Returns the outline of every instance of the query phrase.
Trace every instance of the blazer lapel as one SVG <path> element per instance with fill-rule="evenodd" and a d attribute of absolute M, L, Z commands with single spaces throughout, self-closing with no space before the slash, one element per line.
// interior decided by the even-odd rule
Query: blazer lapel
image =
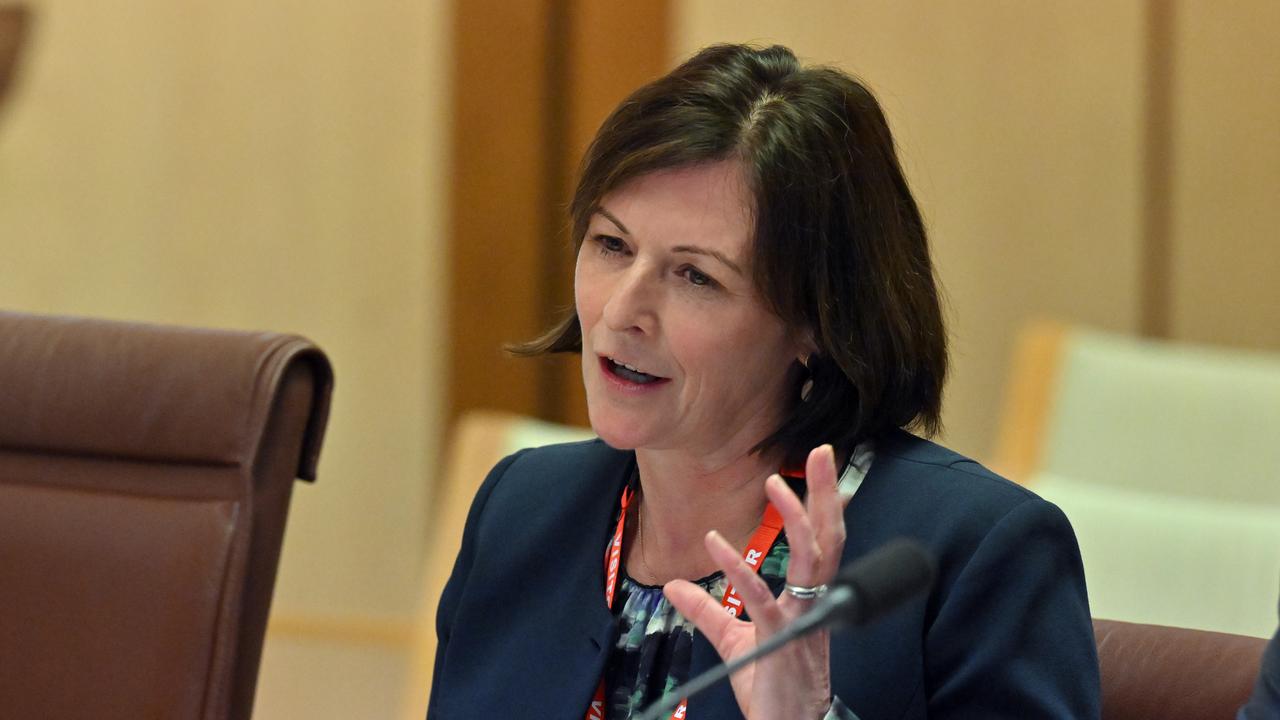
<path fill-rule="evenodd" d="M 538 619 L 518 644 L 535 650 L 539 660 L 528 669 L 519 704 L 520 716 L 544 719 L 583 720 L 603 672 L 611 649 L 616 641 L 617 623 L 604 601 L 604 552 L 613 532 L 621 489 L 630 473 L 630 462 L 619 474 L 616 485 L 591 495 L 565 513 L 553 539 L 547 546 L 562 551 L 555 557 L 547 558 L 547 586 L 529 612 L 529 617 Z"/>

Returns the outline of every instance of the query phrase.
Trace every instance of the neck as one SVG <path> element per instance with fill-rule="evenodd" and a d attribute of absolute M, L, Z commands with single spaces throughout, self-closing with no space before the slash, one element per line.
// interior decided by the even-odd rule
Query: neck
<path fill-rule="evenodd" d="M 767 501 L 764 490 L 764 479 L 778 470 L 780 459 L 772 454 L 739 453 L 727 458 L 709 460 L 678 451 L 636 450 L 641 489 L 635 526 L 640 537 L 633 535 L 627 552 L 628 570 L 632 577 L 650 584 L 660 584 L 675 578 L 698 579 L 719 570 L 705 549 L 704 538 L 709 531 L 716 530 L 738 548 L 744 547 L 759 523 Z"/>

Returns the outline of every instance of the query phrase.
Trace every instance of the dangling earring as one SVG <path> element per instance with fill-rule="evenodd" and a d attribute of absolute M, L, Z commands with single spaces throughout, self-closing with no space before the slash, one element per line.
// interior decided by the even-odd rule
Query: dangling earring
<path fill-rule="evenodd" d="M 811 356 L 807 356 L 802 363 L 805 370 L 805 377 L 800 389 L 800 398 L 801 402 L 807 402 L 811 394 L 814 384 L 811 370 L 809 366 Z"/>

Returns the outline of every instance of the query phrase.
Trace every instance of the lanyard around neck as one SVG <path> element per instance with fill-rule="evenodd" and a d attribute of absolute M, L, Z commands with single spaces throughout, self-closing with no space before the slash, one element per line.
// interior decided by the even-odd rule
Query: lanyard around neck
<path fill-rule="evenodd" d="M 622 493 L 618 520 L 613 538 L 605 552 L 605 604 L 612 610 L 621 566 L 622 543 L 628 507 L 636 494 L 629 483 Z M 783 522 L 781 516 L 772 503 L 768 503 L 760 525 L 752 535 L 743 554 L 743 559 L 755 572 L 759 573 L 764 558 L 783 529 Z M 605 720 L 606 689 L 604 678 L 602 676 L 584 720 Z M 742 601 L 735 587 L 729 582 L 721 601 L 726 612 L 735 617 L 742 613 Z M 684 720 L 687 716 L 687 698 L 681 701 L 671 716 L 672 720 Z M 788 469 L 782 472 L 789 477 L 796 477 L 796 473 Z"/>

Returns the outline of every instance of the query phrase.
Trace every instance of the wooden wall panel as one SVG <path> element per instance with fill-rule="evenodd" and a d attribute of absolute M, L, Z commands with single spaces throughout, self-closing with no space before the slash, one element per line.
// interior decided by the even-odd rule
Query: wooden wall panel
<path fill-rule="evenodd" d="M 18 64 L 18 60 L 29 22 L 29 12 L 23 5 L 8 4 L 0 6 L 0 107 L 3 107 L 4 100 L 11 86 Z"/>
<path fill-rule="evenodd" d="M 1143 189 L 1141 234 L 1142 260 L 1140 267 L 1139 298 L 1140 311 L 1139 328 L 1143 335 L 1155 338 L 1168 338 L 1170 331 L 1170 291 L 1172 202 L 1171 193 L 1175 156 L 1173 140 L 1175 60 L 1174 33 L 1177 4 L 1166 0 L 1147 0 L 1145 30 L 1144 136 L 1142 146 Z"/>
<path fill-rule="evenodd" d="M 547 68 L 553 3 L 528 1 L 469 0 L 456 6 L 454 41 L 455 45 L 453 159 L 451 198 L 449 349 L 449 419 L 470 408 L 508 409 L 524 413 L 536 412 L 539 394 L 539 363 L 508 358 L 501 348 L 506 343 L 530 337 L 543 325 L 540 270 L 548 213 L 544 191 L 546 162 L 554 149 L 547 146 L 548 122 L 546 110 L 552 103 Z"/>
<path fill-rule="evenodd" d="M 609 112 L 632 91 L 669 70 L 673 63 L 668 50 L 668 14 L 665 2 L 618 3 L 605 0 L 574 0 L 569 29 L 568 75 L 571 94 L 567 99 L 565 173 L 561 179 L 562 197 L 561 208 L 567 208 L 582 155 Z M 566 423 L 588 425 L 580 360 L 574 357 L 558 361 L 556 377 L 549 384 L 560 403 L 555 415 Z M 553 291 L 561 306 L 572 304 L 572 239 L 564 234 L 555 254 L 565 269 Z M 567 213 L 561 213 L 564 228 L 569 224 Z"/>
<path fill-rule="evenodd" d="M 457 6 L 455 169 L 450 358 L 451 416 L 468 409 L 500 409 L 578 425 L 587 423 L 578 357 L 511 359 L 501 351 L 503 344 L 533 337 L 572 304 L 573 257 L 567 208 L 580 156 L 607 112 L 632 89 L 663 72 L 668 64 L 666 2 L 616 3 L 605 0 L 531 0 L 512 2 L 468 1 Z"/>

